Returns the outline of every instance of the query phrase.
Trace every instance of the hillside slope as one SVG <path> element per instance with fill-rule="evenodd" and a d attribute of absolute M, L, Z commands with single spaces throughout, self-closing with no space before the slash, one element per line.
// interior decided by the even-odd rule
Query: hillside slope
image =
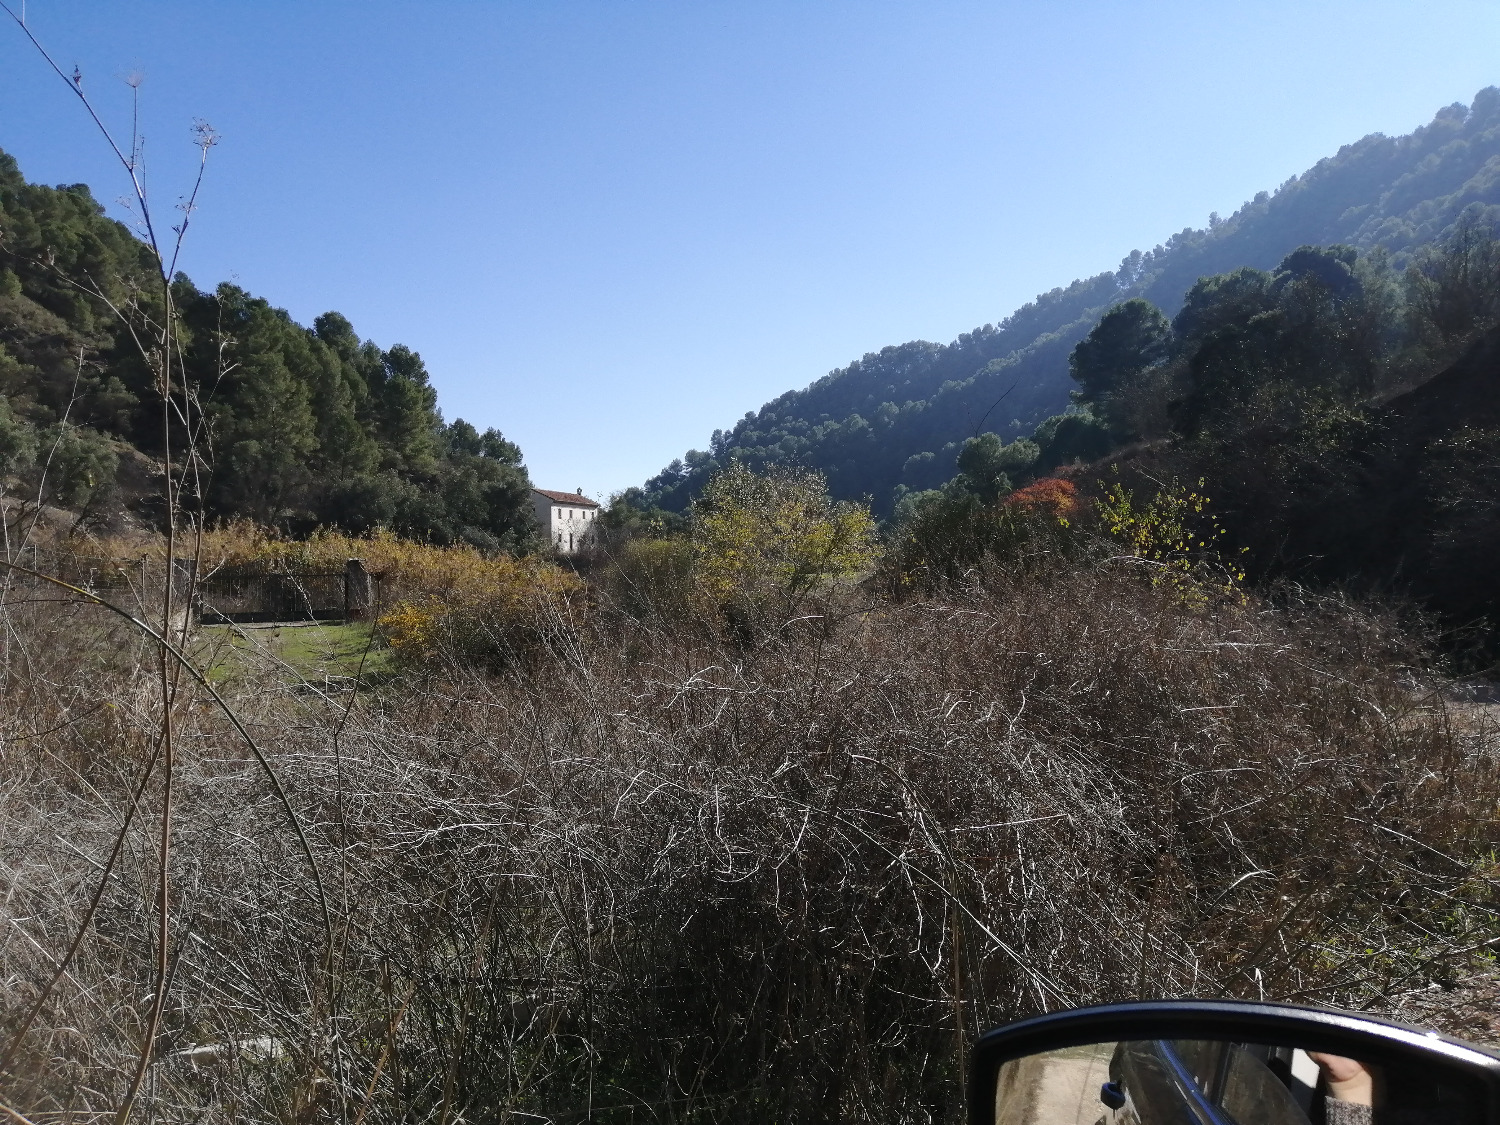
<path fill-rule="evenodd" d="M 534 545 L 528 477 L 518 448 L 494 430 L 481 434 L 463 420 L 445 424 L 420 354 L 400 344 L 384 349 L 359 337 L 346 317 L 328 311 L 306 328 L 267 301 L 226 283 L 204 292 L 179 273 L 172 286 L 183 349 L 174 381 L 185 380 L 207 423 L 198 441 L 206 467 L 198 503 L 214 518 L 247 517 L 295 531 L 322 524 L 360 531 L 379 525 L 443 543 L 459 540 L 490 549 Z M 109 522 L 126 502 L 148 523 L 159 513 L 115 471 L 142 455 L 161 458 L 165 424 L 155 375 L 132 342 L 134 333 L 159 320 L 164 300 L 152 251 L 126 227 L 108 218 L 86 184 L 52 187 L 27 183 L 13 158 L 0 150 L 0 496 L 8 483 L 20 485 L 20 494 L 81 512 L 82 519 Z M 175 432 L 171 444 L 180 463 L 184 438 Z"/>
<path fill-rule="evenodd" d="M 934 487 L 952 476 L 958 446 L 981 427 L 1008 436 L 1023 434 L 1068 405 L 1068 354 L 1111 305 L 1137 295 L 1173 314 L 1196 279 L 1245 265 L 1268 270 L 1299 245 L 1344 243 L 1365 250 L 1383 246 L 1399 267 L 1413 252 L 1444 239 L 1466 208 L 1500 216 L 1500 88 L 1481 89 L 1471 106 L 1451 105 L 1408 136 L 1369 135 L 1205 229 L 1186 228 L 1148 252 L 1132 252 L 1117 269 L 1041 295 L 996 325 L 984 325 L 946 345 L 916 341 L 873 352 L 801 390 L 787 392 L 713 437 L 707 451 L 692 451 L 646 483 L 642 499 L 670 510 L 683 510 L 716 468 L 732 456 L 752 464 L 794 463 L 821 470 L 839 498 L 871 497 L 878 515 L 889 513 L 899 487 L 916 490 Z"/>

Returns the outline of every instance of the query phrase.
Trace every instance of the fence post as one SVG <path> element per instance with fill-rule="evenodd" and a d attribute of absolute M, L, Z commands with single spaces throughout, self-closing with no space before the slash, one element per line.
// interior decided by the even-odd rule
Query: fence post
<path fill-rule="evenodd" d="M 352 558 L 346 561 L 344 575 L 345 619 L 349 621 L 363 621 L 370 617 L 374 601 L 374 593 L 372 576 L 365 568 L 362 559 Z"/>

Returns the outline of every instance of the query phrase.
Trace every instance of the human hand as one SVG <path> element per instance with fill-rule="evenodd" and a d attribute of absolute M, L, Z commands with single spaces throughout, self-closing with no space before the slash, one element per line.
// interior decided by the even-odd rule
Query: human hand
<path fill-rule="evenodd" d="M 1309 1052 L 1309 1056 L 1321 1068 L 1327 1087 L 1329 1096 L 1339 1100 L 1367 1106 L 1373 1106 L 1373 1077 L 1370 1071 L 1364 1064 L 1346 1057 L 1318 1052 Z"/>

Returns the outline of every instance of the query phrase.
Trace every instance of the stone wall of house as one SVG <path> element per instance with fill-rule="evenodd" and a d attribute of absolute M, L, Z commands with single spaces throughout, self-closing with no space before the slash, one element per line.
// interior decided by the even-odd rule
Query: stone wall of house
<path fill-rule="evenodd" d="M 554 548 L 566 554 L 573 553 L 582 547 L 584 538 L 592 535 L 599 508 L 555 501 L 538 493 L 533 493 L 533 501 L 538 522 L 543 529 Z"/>

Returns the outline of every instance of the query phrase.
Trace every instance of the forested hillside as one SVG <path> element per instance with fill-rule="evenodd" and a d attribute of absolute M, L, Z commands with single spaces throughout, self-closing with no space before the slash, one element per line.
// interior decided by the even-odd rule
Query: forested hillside
<path fill-rule="evenodd" d="M 871 353 L 800 391 L 787 392 L 713 438 L 707 451 L 691 451 L 647 483 L 638 502 L 682 511 L 718 466 L 733 456 L 753 466 L 792 462 L 825 472 L 835 496 L 872 496 L 877 513 L 889 514 L 903 491 L 930 489 L 953 477 L 959 445 L 982 428 L 1006 436 L 1025 434 L 1069 405 L 1069 354 L 1111 305 L 1140 296 L 1172 315 L 1196 279 L 1245 266 L 1269 271 L 1299 245 L 1340 243 L 1365 251 L 1382 248 L 1399 269 L 1420 249 L 1448 238 L 1465 209 L 1480 220 L 1500 214 L 1500 88 L 1480 90 L 1470 108 L 1455 103 L 1408 137 L 1367 136 L 1271 192 L 1262 192 L 1225 220 L 1212 215 L 1208 229 L 1184 229 L 1150 251 L 1134 252 L 1112 271 L 1045 293 L 995 326 L 985 325 L 947 345 L 917 341 Z"/>
<path fill-rule="evenodd" d="M 1420 250 L 1399 273 L 1380 250 L 1362 255 L 1348 246 L 1299 247 L 1269 272 L 1246 267 L 1198 280 L 1174 318 L 1135 297 L 1111 308 L 1069 357 L 1081 410 L 1007 444 L 992 432 L 967 440 L 957 454 L 958 473 L 940 489 L 907 494 L 896 508 L 893 559 L 905 582 L 956 581 L 990 560 L 1025 557 L 1016 512 L 1052 498 L 1073 506 L 1080 491 L 1093 501 L 1084 512 L 1056 510 L 1065 539 L 1089 521 L 1165 574 L 1202 569 L 1230 588 L 1246 581 L 1265 590 L 1286 579 L 1317 588 L 1389 595 L 1421 607 L 1442 631 L 1441 647 L 1473 668 L 1491 667 L 1500 650 L 1500 601 L 1493 578 L 1500 549 L 1500 229 L 1475 207 L 1442 243 Z M 1065 467 L 1075 454 L 1091 467 Z"/>
<path fill-rule="evenodd" d="M 201 503 L 209 517 L 247 517 L 295 531 L 326 523 L 358 531 L 380 526 L 441 542 L 466 541 L 485 548 L 524 545 L 530 537 L 529 480 L 518 448 L 493 429 L 481 434 L 463 420 L 445 424 L 419 353 L 399 344 L 385 350 L 360 338 L 346 317 L 328 311 L 306 329 L 267 301 L 226 282 L 205 293 L 179 273 L 174 294 L 187 347 L 176 377 L 196 391 L 208 422 L 202 445 L 207 470 Z M 85 184 L 53 188 L 27 183 L 13 158 L 0 151 L 0 473 L 28 481 L 27 493 L 98 516 L 120 502 L 112 485 L 117 469 L 133 450 L 158 458 L 164 433 L 161 397 L 128 332 L 162 307 L 149 250 L 124 226 L 107 218 Z"/>

